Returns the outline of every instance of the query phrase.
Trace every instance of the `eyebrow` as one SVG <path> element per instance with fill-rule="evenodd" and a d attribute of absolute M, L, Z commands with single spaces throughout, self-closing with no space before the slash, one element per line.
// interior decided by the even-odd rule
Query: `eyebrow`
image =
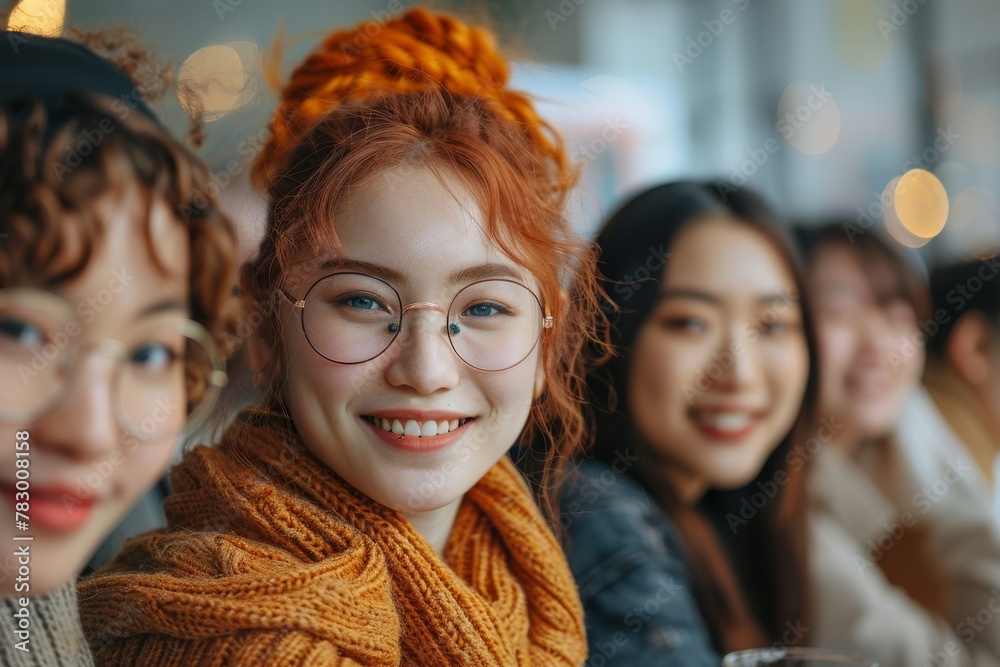
<path fill-rule="evenodd" d="M 179 311 L 187 315 L 189 311 L 187 303 L 177 299 L 168 298 L 151 304 L 137 313 L 132 319 L 136 321 L 152 315 L 173 311 Z"/>
<path fill-rule="evenodd" d="M 508 265 L 499 263 L 486 263 L 458 270 L 449 275 L 449 282 L 453 284 L 462 284 L 494 278 L 508 278 L 520 281 L 524 279 L 520 272 Z"/>
<path fill-rule="evenodd" d="M 328 259 L 319 266 L 319 270 L 335 272 L 340 271 L 366 273 L 393 284 L 404 285 L 408 282 L 403 274 L 387 267 L 369 262 L 344 258 Z"/>
<path fill-rule="evenodd" d="M 359 260 L 341 258 L 327 260 L 320 265 L 319 269 L 323 271 L 355 271 L 372 275 L 392 284 L 404 286 L 408 283 L 406 276 L 398 271 L 381 265 Z M 513 267 L 500 263 L 485 263 L 459 269 L 448 275 L 448 282 L 454 285 L 471 283 L 476 281 L 494 278 L 508 278 L 520 281 L 524 279 L 523 275 Z"/>
<path fill-rule="evenodd" d="M 658 298 L 660 302 L 671 299 L 689 299 L 701 301 L 720 308 L 723 304 L 723 300 L 714 294 L 691 288 L 674 288 L 660 291 Z M 775 303 L 787 301 L 795 301 L 799 298 L 797 294 L 776 292 L 769 294 L 764 294 L 755 299 L 754 304 L 762 306 L 767 306 Z"/>

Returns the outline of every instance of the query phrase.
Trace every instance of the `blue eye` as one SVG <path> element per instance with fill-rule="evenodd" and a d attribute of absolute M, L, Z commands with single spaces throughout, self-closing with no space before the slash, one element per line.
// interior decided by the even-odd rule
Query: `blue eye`
<path fill-rule="evenodd" d="M 351 308 L 370 311 L 373 310 L 388 310 L 380 299 L 370 294 L 356 294 L 342 297 L 337 301 Z"/>
<path fill-rule="evenodd" d="M 369 310 L 377 307 L 375 300 L 367 297 L 354 297 L 348 300 L 349 304 L 356 308 Z"/>
<path fill-rule="evenodd" d="M 147 368 L 153 370 L 161 370 L 169 367 L 175 362 L 179 355 L 165 345 L 154 343 L 150 343 L 137 348 L 131 355 L 130 362 Z"/>
<path fill-rule="evenodd" d="M 509 310 L 497 304 L 484 302 L 484 303 L 475 304 L 466 309 L 465 314 L 474 317 L 487 317 L 500 314 L 508 314 Z"/>
<path fill-rule="evenodd" d="M 15 318 L 2 318 L 0 321 L 0 335 L 14 339 L 19 343 L 25 346 L 38 346 L 43 343 L 44 335 L 41 329 L 31 323 Z"/>

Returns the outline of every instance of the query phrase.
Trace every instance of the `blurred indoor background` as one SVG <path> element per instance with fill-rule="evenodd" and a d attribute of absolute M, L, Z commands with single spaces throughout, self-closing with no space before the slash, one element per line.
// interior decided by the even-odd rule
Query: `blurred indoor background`
<path fill-rule="evenodd" d="M 506 51 L 518 63 L 514 83 L 542 100 L 545 114 L 561 130 L 585 172 L 572 214 L 587 233 L 630 191 L 664 179 L 682 177 L 712 178 L 722 187 L 745 183 L 766 192 L 795 221 L 840 218 L 859 232 L 883 223 L 900 243 L 917 248 L 931 262 L 993 253 L 1000 244 L 1000 0 L 493 0 L 489 2 L 433 1 L 425 4 L 488 24 L 500 34 Z M 267 136 L 266 125 L 277 96 L 262 74 L 276 43 L 283 45 L 277 71 L 285 74 L 331 26 L 350 26 L 365 18 L 383 22 L 415 3 L 402 1 L 258 0 L 24 0 L 7 3 L 10 25 L 51 33 L 64 29 L 127 26 L 139 32 L 152 50 L 170 61 L 181 82 L 205 95 L 207 141 L 203 149 L 226 203 L 241 223 L 245 254 L 263 222 L 263 205 L 248 186 L 249 165 Z M 185 125 L 177 99 L 160 110 L 180 132 Z"/>

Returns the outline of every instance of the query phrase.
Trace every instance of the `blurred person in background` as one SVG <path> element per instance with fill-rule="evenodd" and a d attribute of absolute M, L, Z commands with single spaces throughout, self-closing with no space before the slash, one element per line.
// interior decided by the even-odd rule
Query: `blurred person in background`
<path fill-rule="evenodd" d="M 857 652 L 877 660 L 881 667 L 912 667 L 916 665 L 1000 665 L 1000 616 L 990 610 L 1000 609 L 1000 540 L 981 489 L 978 470 L 918 384 L 924 363 L 923 328 L 931 314 L 926 283 L 902 255 L 873 231 L 849 238 L 842 225 L 834 223 L 802 232 L 820 346 L 820 394 L 818 416 L 838 425 L 831 442 L 815 454 L 809 480 L 813 645 Z"/>
<path fill-rule="evenodd" d="M 610 219 L 598 237 L 604 286 L 618 312 L 611 329 L 617 356 L 587 377 L 597 422 L 593 459 L 583 461 L 562 500 L 562 524 L 568 532 L 568 554 L 584 604 L 591 665 L 717 667 L 722 654 L 739 649 L 799 643 L 808 627 L 803 489 L 805 461 L 800 427 L 811 423 L 815 350 L 801 270 L 793 244 L 776 225 L 774 212 L 757 196 L 745 188 L 723 193 L 710 183 L 678 182 L 654 187 L 628 202 Z"/>
<path fill-rule="evenodd" d="M 224 380 L 223 340 L 235 329 L 235 303 L 231 292 L 236 276 L 235 231 L 203 187 L 210 182 L 206 167 L 166 131 L 146 104 L 139 82 L 77 42 L 0 31 L 0 339 L 0 429 L 4 445 L 0 450 L 0 535 L 7 546 L 0 583 L 0 662 L 4 665 L 93 665 L 77 610 L 76 577 L 100 543 L 161 476 L 175 454 L 181 434 L 212 408 Z M 133 75 L 139 68 L 141 50 L 132 49 L 126 68 Z M 99 38 L 109 44 L 118 40 L 114 33 Z"/>
<path fill-rule="evenodd" d="M 931 272 L 930 285 L 935 318 L 939 330 L 927 338 L 928 358 L 923 381 L 935 404 L 951 428 L 959 437 L 980 469 L 997 509 L 996 476 L 1000 451 L 1000 281 L 997 277 L 998 269 L 995 256 L 982 260 L 971 260 L 937 268 Z M 995 515 L 1000 518 L 1000 508 Z"/>

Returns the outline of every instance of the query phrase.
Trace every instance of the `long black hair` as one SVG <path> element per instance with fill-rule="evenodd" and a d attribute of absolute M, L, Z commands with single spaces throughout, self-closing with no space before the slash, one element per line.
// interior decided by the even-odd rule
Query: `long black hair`
<path fill-rule="evenodd" d="M 609 299 L 605 309 L 615 312 L 610 338 L 618 354 L 588 376 L 589 399 L 595 407 L 593 456 L 609 462 L 627 445 L 641 460 L 627 470 L 675 522 L 687 547 L 694 583 L 694 593 L 718 651 L 729 651 L 779 641 L 787 622 L 803 621 L 807 612 L 805 564 L 805 521 L 802 482 L 806 458 L 802 452 L 803 436 L 811 426 L 817 393 L 817 349 L 811 314 L 807 305 L 803 272 L 793 242 L 778 224 L 770 206 L 753 192 L 742 188 L 717 189 L 712 183 L 676 182 L 653 187 L 630 200 L 606 223 L 597 240 L 600 250 L 599 265 Z M 741 490 L 710 490 L 695 507 L 684 506 L 668 483 L 658 474 L 649 445 L 640 437 L 628 413 L 628 380 L 633 343 L 657 302 L 658 287 L 669 261 L 670 250 L 679 232 L 691 224 L 722 217 L 760 231 L 786 260 L 798 289 L 810 361 L 808 382 L 797 423 L 771 454 L 756 479 Z M 758 484 L 775 483 L 776 493 L 749 521 L 740 514 L 741 503 L 758 491 Z"/>

